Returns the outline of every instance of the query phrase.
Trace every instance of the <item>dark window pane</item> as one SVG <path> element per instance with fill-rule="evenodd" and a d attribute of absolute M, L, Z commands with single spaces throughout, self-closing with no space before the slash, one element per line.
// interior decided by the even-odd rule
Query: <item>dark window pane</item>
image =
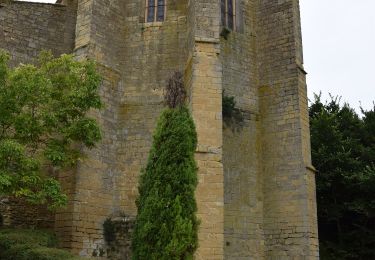
<path fill-rule="evenodd" d="M 233 0 L 227 0 L 228 4 L 227 2 L 228 8 L 228 16 L 232 16 L 233 18 Z"/>
<path fill-rule="evenodd" d="M 155 8 L 155 0 L 148 0 L 148 4 L 147 17 L 147 22 L 154 22 Z"/>
<path fill-rule="evenodd" d="M 165 7 L 164 0 L 157 0 L 158 4 L 157 15 L 157 21 L 164 21 Z"/>
<path fill-rule="evenodd" d="M 227 24 L 228 28 L 229 28 L 233 30 L 234 29 L 234 25 L 233 20 L 234 20 L 232 15 L 228 15 L 228 26 Z"/>
<path fill-rule="evenodd" d="M 226 0 L 229 2 L 227 3 L 228 9 L 228 15 L 227 13 L 228 25 L 227 23 L 228 28 L 232 29 L 232 30 L 234 29 L 233 18 L 234 14 L 233 9 L 233 0 Z"/>
<path fill-rule="evenodd" d="M 221 0 L 221 23 L 224 27 L 226 24 L 226 0 Z"/>

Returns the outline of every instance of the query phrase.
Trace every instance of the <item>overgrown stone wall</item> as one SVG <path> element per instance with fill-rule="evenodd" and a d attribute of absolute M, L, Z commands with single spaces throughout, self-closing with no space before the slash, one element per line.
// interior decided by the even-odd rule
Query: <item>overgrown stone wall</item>
<path fill-rule="evenodd" d="M 56 230 L 61 238 L 61 246 L 70 249 L 75 253 L 84 256 L 92 256 L 99 252 L 104 250 L 105 246 L 103 235 L 103 221 L 119 208 L 115 205 L 118 198 L 116 191 L 116 176 L 119 175 L 117 149 L 119 144 L 118 135 L 118 111 L 124 87 L 121 73 L 119 69 L 119 51 L 124 35 L 124 10 L 123 1 L 78 1 L 78 11 L 76 32 L 75 55 L 79 58 L 88 58 L 95 59 L 99 70 L 103 78 L 100 94 L 105 106 L 99 113 L 93 111 L 92 116 L 96 118 L 102 127 L 102 140 L 95 149 L 84 151 L 87 157 L 78 166 L 72 174 L 64 174 L 65 189 L 69 192 L 70 202 L 68 210 L 63 210 L 56 215 Z"/>
<path fill-rule="evenodd" d="M 163 87 L 174 71 L 184 71 L 190 106 L 196 125 L 198 136 L 197 163 L 199 167 L 199 182 L 196 194 L 200 221 L 198 259 L 317 259 L 318 255 L 314 173 L 310 157 L 306 88 L 302 55 L 298 0 L 238 0 L 238 29 L 226 38 L 220 37 L 220 2 L 216 0 L 168 0 L 166 20 L 161 23 L 144 23 L 145 1 L 128 0 L 68 0 L 63 2 L 68 6 L 43 4 L 17 3 L 0 7 L 0 46 L 9 50 L 14 57 L 13 64 L 31 61 L 42 48 L 52 49 L 55 54 L 74 52 L 77 58 L 91 58 L 96 60 L 104 80 L 100 92 L 106 106 L 100 113 L 92 113 L 102 126 L 103 140 L 95 149 L 85 152 L 87 158 L 74 169 L 61 173 L 60 178 L 70 199 L 68 207 L 58 212 L 55 219 L 55 228 L 59 235 L 62 246 L 84 256 L 108 255 L 122 259 L 128 257 L 131 229 L 128 224 L 120 222 L 118 230 L 125 230 L 114 245 L 122 250 L 109 251 L 103 236 L 103 223 L 109 217 L 123 212 L 133 217 L 137 214 L 135 204 L 139 174 L 146 162 L 156 121 L 163 107 Z M 222 90 L 229 96 L 234 96 L 244 121 L 225 123 L 222 117 Z M 78 4 L 77 17 L 70 18 Z"/>
<path fill-rule="evenodd" d="M 53 54 L 57 56 L 66 53 L 72 53 L 74 45 L 75 33 L 76 11 L 76 6 L 72 5 L 68 6 L 14 1 L 0 1 L 0 47 L 8 51 L 11 55 L 10 65 L 14 66 L 20 63 L 34 63 L 37 57 L 42 50 L 51 50 Z M 10 226 L 25 227 L 29 226 L 46 228 L 54 226 L 54 214 L 46 209 L 44 206 L 34 206 L 24 201 L 13 198 L 0 198 L 0 214 L 4 215 L 4 224 Z"/>
<path fill-rule="evenodd" d="M 102 124 L 103 140 L 96 150 L 87 151 L 87 158 L 77 170 L 76 177 L 66 183 L 74 183 L 71 210 L 62 212 L 57 216 L 60 220 L 58 228 L 60 234 L 65 235 L 64 246 L 79 254 L 89 256 L 104 248 L 102 224 L 108 216 L 120 211 L 134 216 L 136 212 L 135 201 L 137 194 L 138 177 L 146 161 L 152 140 L 152 133 L 162 107 L 162 97 L 164 85 L 172 73 L 178 70 L 183 70 L 187 59 L 187 1 L 168 1 L 168 12 L 165 23 L 144 24 L 144 1 L 112 1 L 94 0 L 78 2 L 77 35 L 75 52 L 78 57 L 94 58 L 100 66 L 104 81 L 101 91 L 106 107 L 97 117 Z"/>

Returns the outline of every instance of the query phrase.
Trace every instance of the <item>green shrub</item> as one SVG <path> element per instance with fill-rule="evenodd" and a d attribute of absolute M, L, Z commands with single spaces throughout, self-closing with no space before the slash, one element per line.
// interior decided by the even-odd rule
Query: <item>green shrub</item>
<path fill-rule="evenodd" d="M 115 225 L 111 218 L 107 218 L 103 224 L 104 238 L 107 244 L 109 244 L 115 240 L 116 238 L 116 230 Z"/>
<path fill-rule="evenodd" d="M 223 90 L 222 97 L 222 113 L 224 122 L 228 124 L 237 123 L 242 123 L 244 120 L 243 114 L 240 109 L 236 107 L 236 103 L 235 98 L 234 96 L 229 96 L 225 95 L 225 93 Z"/>
<path fill-rule="evenodd" d="M 83 157 L 81 146 L 91 149 L 101 138 L 101 132 L 98 124 L 94 118 L 89 117 L 88 111 L 102 108 L 99 92 L 101 77 L 96 71 L 95 63 L 88 61 L 76 61 L 72 55 L 64 55 L 55 59 L 50 52 L 42 52 L 36 64 L 20 65 L 15 68 L 9 66 L 8 62 L 10 56 L 4 51 L 0 49 L 0 123 L 1 127 L 0 142 L 0 195 L 21 198 L 32 204 L 45 204 L 50 209 L 55 209 L 67 205 L 67 198 L 55 174 L 46 174 L 45 164 L 59 170 L 76 165 Z"/>
<path fill-rule="evenodd" d="M 0 259 L 5 260 L 78 260 L 79 258 L 62 249 L 52 248 L 57 246 L 57 240 L 55 234 L 45 231 L 37 230 L 15 229 L 0 229 Z"/>
<path fill-rule="evenodd" d="M 56 236 L 52 233 L 47 231 L 28 229 L 2 229 L 0 232 L 0 249 L 4 246 L 18 244 L 29 244 L 35 246 L 40 246 L 53 247 L 57 246 L 57 241 Z"/>
<path fill-rule="evenodd" d="M 32 249 L 28 251 L 28 257 L 27 259 L 49 260 L 63 260 L 67 259 L 71 260 L 75 259 L 79 259 L 80 258 L 74 256 L 70 253 L 67 251 L 61 249 L 42 247 L 38 247 Z"/>
<path fill-rule="evenodd" d="M 222 98 L 222 113 L 224 118 L 231 118 L 235 112 L 236 107 L 235 109 L 236 104 L 234 96 L 226 96 L 223 91 Z"/>
<path fill-rule="evenodd" d="M 133 259 L 140 260 L 171 260 L 192 259 L 197 246 L 197 237 L 198 221 L 196 217 L 197 207 L 194 194 L 197 183 L 197 169 L 194 157 L 197 141 L 197 137 L 193 120 L 188 109 L 182 106 L 172 109 L 166 109 L 159 118 L 146 168 L 140 177 L 139 196 L 137 200 L 138 214 L 133 239 Z"/>

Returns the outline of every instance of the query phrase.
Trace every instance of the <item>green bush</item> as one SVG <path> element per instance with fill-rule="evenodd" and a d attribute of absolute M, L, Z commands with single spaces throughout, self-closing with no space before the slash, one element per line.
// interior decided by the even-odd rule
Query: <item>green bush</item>
<path fill-rule="evenodd" d="M 224 118 L 231 118 L 235 112 L 236 107 L 236 104 L 234 96 L 226 96 L 223 91 L 222 98 L 222 113 Z"/>
<path fill-rule="evenodd" d="M 19 244 L 28 244 L 32 245 L 41 246 L 52 247 L 57 246 L 57 241 L 56 237 L 53 233 L 46 231 L 27 229 L 0 229 L 0 247 L 2 248 L 8 244 L 10 245 Z"/>
<path fill-rule="evenodd" d="M 146 168 L 140 177 L 139 192 L 140 196 L 137 200 L 138 214 L 133 239 L 133 259 L 140 260 L 171 260 L 192 259 L 197 246 L 197 237 L 198 221 L 196 215 L 197 207 L 194 194 L 197 183 L 197 169 L 194 157 L 197 141 L 197 137 L 193 120 L 188 109 L 182 106 L 172 109 L 166 109 L 162 114 L 158 122 Z"/>
<path fill-rule="evenodd" d="M 5 260 L 78 260 L 79 258 L 62 249 L 52 248 L 57 246 L 57 240 L 55 234 L 45 231 L 37 230 L 15 229 L 0 229 L 0 259 Z"/>
<path fill-rule="evenodd" d="M 234 96 L 229 96 L 225 95 L 225 93 L 223 90 L 222 97 L 222 113 L 224 122 L 228 124 L 237 123 L 242 123 L 244 120 L 243 114 L 240 109 L 236 107 L 236 103 L 235 98 Z"/>
<path fill-rule="evenodd" d="M 103 224 L 104 238 L 107 244 L 109 244 L 115 240 L 116 238 L 116 233 L 115 235 L 116 230 L 115 225 L 111 218 L 107 218 Z"/>
<path fill-rule="evenodd" d="M 339 97 L 333 97 L 327 102 L 321 101 L 320 95 L 315 95 L 315 99 L 311 104 L 309 109 L 310 119 L 312 162 L 319 172 L 316 176 L 319 244 L 321 259 L 338 260 L 371 260 L 375 259 L 375 106 L 369 111 L 361 110 L 362 114 L 358 114 L 349 104 L 341 104 Z"/>
<path fill-rule="evenodd" d="M 51 210 L 67 205 L 67 196 L 63 193 L 62 188 L 56 174 L 60 170 L 73 167 L 84 157 L 81 148 L 86 147 L 92 149 L 101 138 L 101 132 L 98 124 L 94 118 L 89 117 L 88 112 L 94 109 L 100 109 L 102 105 L 98 91 L 101 83 L 101 77 L 96 71 L 95 64 L 90 61 L 76 61 L 72 55 L 63 55 L 56 59 L 48 52 L 42 52 L 36 64 L 20 65 L 15 68 L 8 66 L 9 55 L 0 49 L 0 124 L 1 128 L 0 139 L 0 195 L 21 198 L 32 204 L 46 204 Z M 46 174 L 46 165 L 56 170 L 54 174 Z"/>

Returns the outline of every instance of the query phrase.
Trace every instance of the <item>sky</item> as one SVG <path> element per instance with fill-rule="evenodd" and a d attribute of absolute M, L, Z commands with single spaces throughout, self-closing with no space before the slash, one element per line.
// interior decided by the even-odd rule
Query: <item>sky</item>
<path fill-rule="evenodd" d="M 360 104 L 365 109 L 372 109 L 375 96 L 375 0 L 300 0 L 305 70 L 308 72 L 307 79 L 309 98 L 312 99 L 314 93 L 322 92 L 322 98 L 328 99 L 330 93 L 335 96 L 341 96 L 343 101 L 347 102 L 359 111 Z"/>
<path fill-rule="evenodd" d="M 304 63 L 305 69 L 308 73 L 307 77 L 308 91 L 309 98 L 313 100 L 313 93 L 317 93 L 322 92 L 322 100 L 329 99 L 329 93 L 335 96 L 341 96 L 343 102 L 347 102 L 358 111 L 360 106 L 366 109 L 372 109 L 375 98 L 375 6 L 375 0 L 300 0 L 302 29 L 304 52 Z M 55 2 L 55 0 L 28 0 L 35 2 Z"/>

